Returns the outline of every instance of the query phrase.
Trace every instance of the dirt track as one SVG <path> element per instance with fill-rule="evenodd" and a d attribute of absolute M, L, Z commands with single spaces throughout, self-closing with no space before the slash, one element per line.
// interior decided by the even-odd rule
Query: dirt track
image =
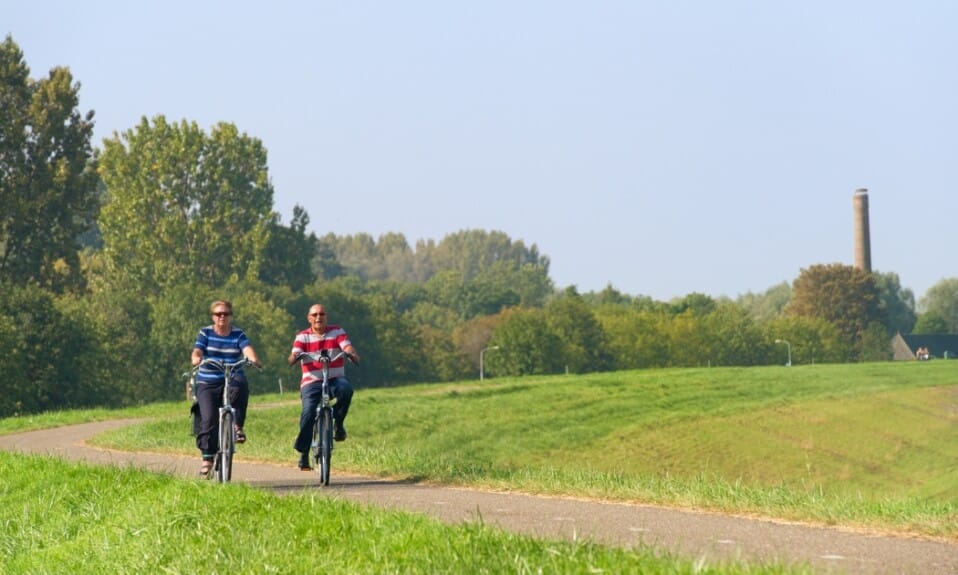
<path fill-rule="evenodd" d="M 817 573 L 948 575 L 958 575 L 958 544 L 915 538 L 886 536 L 795 524 L 649 506 L 449 488 L 339 474 L 333 469 L 332 485 L 325 489 L 330 495 L 379 506 L 424 513 L 448 522 L 481 520 L 504 529 L 548 538 L 591 539 L 604 544 L 626 547 L 651 545 L 709 563 L 738 558 L 759 562 L 778 560 L 786 563 L 812 565 Z M 195 476 L 197 458 L 111 451 L 87 447 L 84 440 L 105 430 L 131 424 L 135 420 L 120 420 L 10 435 L 0 436 L 0 449 L 53 455 L 98 464 L 133 465 L 171 474 Z M 241 451 L 235 463 L 234 480 L 280 492 L 318 488 L 316 473 L 302 472 L 292 466 L 244 463 Z"/>

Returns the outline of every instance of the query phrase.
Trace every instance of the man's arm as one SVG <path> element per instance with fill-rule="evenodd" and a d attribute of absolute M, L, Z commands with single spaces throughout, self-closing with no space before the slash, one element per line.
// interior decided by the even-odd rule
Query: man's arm
<path fill-rule="evenodd" d="M 350 355 L 354 364 L 358 366 L 360 363 L 360 358 L 358 354 L 353 345 L 350 344 L 343 348 L 343 351 Z"/>

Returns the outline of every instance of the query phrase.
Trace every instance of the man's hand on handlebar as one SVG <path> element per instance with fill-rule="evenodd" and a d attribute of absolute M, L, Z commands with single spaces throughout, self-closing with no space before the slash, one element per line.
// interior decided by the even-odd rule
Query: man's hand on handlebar
<path fill-rule="evenodd" d="M 322 350 L 318 353 L 313 353 L 301 352 L 295 355 L 291 355 L 289 361 L 290 365 L 308 361 L 319 361 L 323 362 L 330 361 L 334 361 L 342 357 L 344 357 L 354 364 L 358 366 L 359 362 L 358 355 L 347 352 L 343 350 L 339 351 L 330 358 L 328 350 Z"/>

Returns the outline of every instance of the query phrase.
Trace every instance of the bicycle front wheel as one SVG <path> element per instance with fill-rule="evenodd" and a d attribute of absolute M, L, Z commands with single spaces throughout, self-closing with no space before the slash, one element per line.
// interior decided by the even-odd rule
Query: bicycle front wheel
<path fill-rule="evenodd" d="M 218 481 L 222 483 L 227 483 L 231 481 L 231 477 L 233 456 L 235 449 L 235 438 L 233 412 L 225 411 L 220 417 L 219 440 L 219 451 L 216 464 L 216 476 Z"/>
<path fill-rule="evenodd" d="M 332 410 L 329 408 L 321 408 L 317 416 L 315 437 L 317 447 L 316 452 L 317 466 L 320 477 L 320 483 L 325 486 L 329 484 L 331 461 L 331 456 L 333 445 L 333 427 Z"/>

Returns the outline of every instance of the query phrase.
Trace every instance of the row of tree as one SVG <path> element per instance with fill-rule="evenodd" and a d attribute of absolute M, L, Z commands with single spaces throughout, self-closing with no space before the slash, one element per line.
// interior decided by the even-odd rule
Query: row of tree
<path fill-rule="evenodd" d="M 170 122 L 160 115 L 105 140 L 99 149 L 91 143 L 94 113 L 78 111 L 79 87 L 66 68 L 54 68 L 45 79 L 33 80 L 19 48 L 8 35 L 0 50 L 0 194 L 0 344 L 8 353 L 0 357 L 0 416 L 79 406 L 122 405 L 181 397 L 191 345 L 213 299 L 233 300 L 237 324 L 247 330 L 266 366 L 252 377 L 253 390 L 291 389 L 299 377 L 283 361 L 311 303 L 322 302 L 348 331 L 364 358 L 363 367 L 350 373 L 357 386 L 374 386 L 475 377 L 485 349 L 484 371 L 491 375 L 526 375 L 675 366 L 783 364 L 785 352 L 775 339 L 790 340 L 793 362 L 829 362 L 885 359 L 891 334 L 913 330 L 958 331 L 958 280 L 944 280 L 928 292 L 925 314 L 917 315 L 912 291 L 902 288 L 896 274 L 868 274 L 840 264 L 810 266 L 793 282 L 732 300 L 693 293 L 670 303 L 620 293 L 611 286 L 598 293 L 580 294 L 573 288 L 556 289 L 549 277 L 549 260 L 536 249 L 497 231 L 465 230 L 411 246 L 402 234 L 335 236 L 310 233 L 307 209 L 297 205 L 287 226 L 275 212 L 266 151 L 261 142 L 225 122 L 205 131 L 189 121 Z"/>

